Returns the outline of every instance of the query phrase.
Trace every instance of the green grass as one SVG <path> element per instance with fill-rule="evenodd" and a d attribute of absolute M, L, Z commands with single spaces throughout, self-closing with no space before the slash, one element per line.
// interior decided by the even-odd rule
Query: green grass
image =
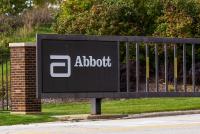
<path fill-rule="evenodd" d="M 43 107 L 42 112 L 46 113 L 44 114 L 53 115 L 63 115 L 67 114 L 65 115 L 76 114 L 88 114 L 90 111 L 90 104 L 86 102 L 81 102 L 79 103 L 74 103 L 58 104 L 43 104 Z"/>
<path fill-rule="evenodd" d="M 11 36 L 9 37 L 13 39 L 11 40 L 14 42 L 35 42 L 36 40 L 36 34 L 48 34 L 55 33 L 50 25 L 43 25 L 45 26 L 34 27 L 34 28 L 30 30 L 31 29 L 23 28 L 19 29 Z"/>
<path fill-rule="evenodd" d="M 127 99 L 103 101 L 102 108 L 103 115 L 104 114 L 134 114 L 138 113 L 155 112 L 168 111 L 183 110 L 200 109 L 200 98 L 144 98 L 142 99 Z M 64 114 L 84 114 L 89 113 L 90 109 L 90 104 L 86 103 L 71 103 L 69 104 L 44 104 L 43 107 L 43 112 L 51 115 L 55 114 L 59 115 Z"/>
<path fill-rule="evenodd" d="M 166 111 L 187 110 L 191 110 L 200 109 L 200 98 L 146 98 L 142 99 L 131 99 L 111 100 L 107 100 L 103 101 L 102 108 L 103 115 L 104 114 L 135 114 L 139 113 L 156 112 Z M 86 102 L 79 102 L 81 103 L 77 103 L 55 104 L 43 104 L 42 109 L 42 114 L 38 115 L 13 115 L 8 112 L 0 112 L 0 125 L 24 124 L 40 122 L 45 122 L 54 121 L 57 119 L 50 117 L 53 115 L 59 115 L 80 114 L 89 114 L 90 112 L 90 104 Z"/>
<path fill-rule="evenodd" d="M 1 127 L 3 125 L 9 125 L 22 124 L 35 123 L 40 122 L 44 122 L 55 121 L 55 119 L 49 116 L 44 114 L 45 115 L 15 115 L 11 114 L 8 112 L 0 112 L 0 123 Z"/>
<path fill-rule="evenodd" d="M 104 103 L 103 106 L 103 113 L 112 114 L 110 113 L 121 114 L 135 114 L 139 113 L 156 112 L 167 111 L 186 110 L 191 110 L 200 109 L 200 98 L 146 98 L 142 99 L 135 99 L 116 101 L 109 101 Z"/>

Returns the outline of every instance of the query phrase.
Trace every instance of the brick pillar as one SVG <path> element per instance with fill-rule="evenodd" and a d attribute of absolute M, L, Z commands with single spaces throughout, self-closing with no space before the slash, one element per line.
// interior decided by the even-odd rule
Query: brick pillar
<path fill-rule="evenodd" d="M 14 113 L 24 114 L 35 113 L 40 113 L 41 111 L 41 100 L 36 98 L 36 47 L 35 43 L 11 43 L 9 44 L 11 56 L 11 112 Z"/>

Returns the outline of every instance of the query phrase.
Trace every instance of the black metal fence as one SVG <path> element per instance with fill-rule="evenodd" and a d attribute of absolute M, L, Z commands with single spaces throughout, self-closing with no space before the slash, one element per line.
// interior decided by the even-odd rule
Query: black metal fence
<path fill-rule="evenodd" d="M 121 37 L 121 40 L 119 40 L 119 45 L 125 44 L 126 48 L 125 61 L 126 67 L 126 86 L 122 87 L 121 86 L 121 90 L 128 92 L 132 92 L 139 93 L 134 95 L 136 97 L 166 96 L 199 96 L 199 91 L 200 85 L 199 80 L 197 84 L 196 78 L 199 77 L 198 74 L 200 67 L 195 65 L 196 61 L 199 64 L 198 59 L 195 59 L 195 55 L 198 55 L 199 49 L 200 39 L 192 38 L 164 38 L 142 37 Z M 134 45 L 135 53 L 135 57 L 133 58 L 134 64 L 131 65 L 135 67 L 135 74 L 131 73 L 130 56 L 130 49 Z M 168 52 L 172 53 L 169 56 Z M 141 52 L 140 51 L 141 48 L 143 48 Z M 162 73 L 165 76 L 161 76 Z M 148 51 L 151 49 L 153 51 Z M 144 60 L 141 62 L 142 58 Z M 139 76 L 142 75 L 143 77 Z M 126 87 L 126 89 L 123 88 Z"/>
<path fill-rule="evenodd" d="M 6 52 L 2 52 L 2 54 L 0 58 L 0 110 L 9 110 L 10 108 L 10 61 L 9 57 L 10 57 L 8 53 Z"/>
<path fill-rule="evenodd" d="M 84 94 L 86 93 L 74 94 L 64 94 L 58 97 L 72 97 L 77 98 L 81 97 L 88 98 L 93 98 L 94 96 L 97 98 L 127 98 L 150 97 L 179 97 L 184 96 L 191 97 L 200 97 L 200 81 L 197 79 L 200 79 L 200 58 L 198 59 L 200 56 L 200 39 L 192 38 L 159 38 L 149 37 L 127 36 L 87 36 L 87 40 L 117 41 L 121 48 L 120 55 L 121 53 L 120 80 L 121 78 L 120 87 L 121 87 L 119 92 L 109 93 L 92 93 Z M 10 100 L 10 62 L 8 54 L 3 54 L 0 58 L 0 110 L 9 110 Z M 80 40 L 85 40 L 85 35 L 84 38 L 80 35 Z"/>

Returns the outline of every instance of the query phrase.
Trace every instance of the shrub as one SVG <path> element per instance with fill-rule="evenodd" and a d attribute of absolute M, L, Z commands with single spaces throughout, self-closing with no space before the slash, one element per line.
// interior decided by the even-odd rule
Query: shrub
<path fill-rule="evenodd" d="M 56 21 L 54 25 L 55 31 L 62 34 L 85 34 L 108 35 L 143 35 L 173 37 L 200 37 L 200 4 L 198 0 L 139 0 L 102 0 L 98 1 L 94 0 L 87 0 L 83 1 L 79 0 L 67 0 L 62 3 L 59 13 L 56 17 Z"/>
<path fill-rule="evenodd" d="M 153 30 L 154 30 L 155 24 L 154 20 L 156 19 L 157 15 L 161 13 L 160 9 L 161 7 L 159 0 L 154 0 L 153 2 L 150 0 L 129 0 L 125 1 L 121 0 L 114 0 L 100 1 L 90 0 L 84 1 L 76 0 L 72 3 L 71 0 L 66 0 L 61 6 L 60 12 L 57 16 L 57 20 L 54 26 L 56 32 L 64 34 L 85 34 L 108 35 L 148 35 L 152 34 Z"/>
<path fill-rule="evenodd" d="M 22 22 L 20 17 L 13 16 L 1 15 L 0 16 L 0 30 L 1 34 L 8 35 L 8 34 L 12 34 L 13 32 L 14 31 L 18 28 L 22 26 Z"/>
<path fill-rule="evenodd" d="M 73 31 L 77 28 L 74 23 L 77 17 L 80 17 L 81 19 L 81 14 L 85 12 L 87 12 L 91 9 L 95 2 L 95 0 L 84 0 L 86 1 L 78 0 L 68 0 L 63 2 L 58 13 L 55 18 L 55 22 L 53 28 L 54 26 L 55 31 L 59 33 L 63 33 L 63 34 L 68 32 L 71 33 L 78 33 Z M 81 26 L 81 24 L 77 26 Z M 86 21 L 87 20 L 83 21 L 86 22 Z"/>
<path fill-rule="evenodd" d="M 197 0 L 171 0 L 173 1 L 168 1 L 164 3 L 164 6 L 163 15 L 159 16 L 157 20 L 157 27 L 153 35 L 157 36 L 170 37 L 199 37 L 200 35 L 200 28 L 199 30 L 200 22 L 199 23 L 200 15 L 200 3 L 197 2 Z"/>
<path fill-rule="evenodd" d="M 32 27 L 46 24 L 51 24 L 53 20 L 53 17 L 51 9 L 49 9 L 45 4 L 43 7 L 39 7 L 33 8 L 29 10 L 26 10 L 22 15 L 22 20 L 24 27 L 31 28 L 32 30 Z"/>
<path fill-rule="evenodd" d="M 11 41 L 12 43 L 11 39 L 1 34 L 0 35 L 0 56 L 3 56 L 3 59 L 7 58 L 8 60 L 9 56 L 9 49 L 8 45 Z"/>

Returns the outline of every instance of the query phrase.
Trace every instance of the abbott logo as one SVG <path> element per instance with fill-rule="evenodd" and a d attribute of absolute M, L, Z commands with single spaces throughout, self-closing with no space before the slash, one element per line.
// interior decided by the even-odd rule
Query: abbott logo
<path fill-rule="evenodd" d="M 66 55 L 50 55 L 50 59 L 53 60 L 66 60 L 66 62 L 52 62 L 50 65 L 50 73 L 51 77 L 70 77 L 71 75 L 71 60 L 70 56 Z M 58 67 L 65 67 L 67 66 L 67 72 L 63 73 L 55 73 L 54 69 Z M 67 65 L 66 64 L 67 62 Z"/>
<path fill-rule="evenodd" d="M 50 55 L 50 59 L 53 60 L 67 60 L 64 62 L 58 62 L 60 61 L 52 62 L 50 65 L 50 76 L 53 77 L 70 77 L 71 75 L 71 67 L 77 68 L 95 68 L 93 67 L 100 68 L 111 68 L 112 66 L 111 60 L 110 56 L 103 56 L 102 58 L 98 59 L 93 58 L 93 56 L 87 56 L 89 57 L 83 56 L 77 56 L 75 62 L 75 63 L 76 64 L 72 65 L 73 62 L 71 63 L 71 59 L 69 55 Z M 67 68 L 67 71 L 62 73 L 57 73 L 55 72 L 55 68 L 59 68 L 57 67 L 61 68 L 59 67 Z M 66 64 L 67 62 L 67 66 Z"/>

